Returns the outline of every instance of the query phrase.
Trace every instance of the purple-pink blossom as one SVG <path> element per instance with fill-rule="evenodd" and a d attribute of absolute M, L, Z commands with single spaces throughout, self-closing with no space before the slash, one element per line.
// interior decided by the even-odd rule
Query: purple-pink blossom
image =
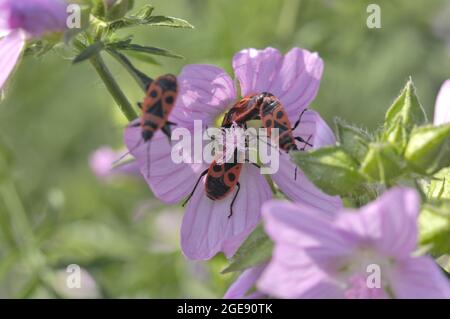
<path fill-rule="evenodd" d="M 233 207 L 235 213 L 228 219 L 233 194 L 221 200 L 212 200 L 206 197 L 203 181 L 199 186 L 188 203 L 181 230 L 181 244 L 183 252 L 188 258 L 201 260 L 208 259 L 221 251 L 228 257 L 232 256 L 242 242 L 260 221 L 261 205 L 273 195 L 266 180 L 256 167 L 245 163 L 239 179 L 241 187 Z M 246 49 L 239 52 L 233 57 L 233 69 L 240 86 L 242 96 L 261 93 L 265 91 L 272 93 L 282 102 L 291 123 L 295 123 L 302 111 L 308 107 L 317 94 L 323 69 L 323 61 L 317 54 L 298 48 L 294 48 L 284 55 L 274 48 L 267 48 L 262 50 Z M 184 67 L 178 78 L 180 88 L 178 98 L 169 120 L 177 124 L 177 128 L 185 128 L 193 133 L 194 120 L 202 120 L 205 126 L 213 127 L 217 118 L 236 102 L 239 98 L 232 78 L 221 69 L 215 66 L 195 64 Z M 125 143 L 139 164 L 142 173 L 157 198 L 169 204 L 176 204 L 188 196 L 201 173 L 208 167 L 208 163 L 192 164 L 174 164 L 171 159 L 171 146 L 166 137 L 161 132 L 157 132 L 149 143 L 143 143 L 137 148 L 141 139 L 140 128 L 129 126 L 125 133 Z M 279 171 L 271 176 L 284 194 L 290 199 L 331 211 L 339 209 L 342 204 L 340 198 L 326 195 L 313 185 L 299 169 L 294 179 L 296 166 L 292 162 L 287 154 L 281 151 Z M 309 137 L 315 148 L 335 143 L 335 138 L 331 130 L 317 112 L 309 110 L 304 113 L 301 124 L 294 132 L 294 136 Z"/>
<path fill-rule="evenodd" d="M 436 99 L 434 117 L 434 125 L 438 125 L 450 122 L 450 79 L 447 79 L 442 85 Z"/>
<path fill-rule="evenodd" d="M 255 284 L 262 274 L 267 267 L 267 263 L 263 263 L 263 264 L 244 270 L 235 281 L 228 289 L 223 298 L 226 299 L 244 299 L 242 298 L 251 299 L 255 299 L 267 297 L 267 295 L 255 289 Z"/>
<path fill-rule="evenodd" d="M 417 251 L 417 219 L 420 207 L 420 197 L 414 190 L 398 187 L 388 191 L 373 202 L 357 210 L 343 209 L 335 217 L 315 208 L 298 203 L 291 203 L 280 201 L 270 201 L 263 206 L 263 218 L 266 231 L 275 243 L 272 259 L 257 282 L 258 291 L 278 298 L 450 298 L 450 284 L 431 257 L 419 255 Z"/>
<path fill-rule="evenodd" d="M 0 87 L 1 89 L 13 70 L 25 46 L 26 40 L 32 38 L 40 37 L 48 32 L 54 32 L 63 31 L 66 26 L 66 6 L 65 1 L 59 0 L 0 0 Z"/>
<path fill-rule="evenodd" d="M 119 159 L 123 152 L 118 152 L 107 146 L 102 146 L 96 150 L 90 155 L 89 160 L 89 164 L 92 171 L 96 177 L 103 181 L 109 181 L 113 177 L 117 175 L 125 175 L 140 176 L 140 172 L 138 167 L 136 161 L 132 161 L 121 164 L 116 164 L 117 159 Z"/>

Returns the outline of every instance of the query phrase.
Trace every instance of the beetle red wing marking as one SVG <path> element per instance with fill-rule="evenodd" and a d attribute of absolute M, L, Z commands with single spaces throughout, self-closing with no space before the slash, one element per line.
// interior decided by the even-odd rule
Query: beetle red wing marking
<path fill-rule="evenodd" d="M 163 89 L 159 86 L 157 81 L 153 81 L 148 88 L 144 102 L 142 108 L 142 112 L 144 113 L 148 112 L 153 106 L 154 108 L 157 103 L 157 102 L 161 100 L 162 92 L 163 94 Z"/>
<path fill-rule="evenodd" d="M 172 75 L 165 75 L 158 78 L 150 84 L 147 90 L 145 99 L 142 104 L 141 127 L 143 131 L 147 131 L 153 133 L 165 125 L 176 101 L 177 93 L 177 85 L 176 78 Z M 161 86 L 169 87 L 174 89 L 165 89 Z"/>
<path fill-rule="evenodd" d="M 284 108 L 280 101 L 276 97 L 272 96 L 266 96 L 261 104 L 260 109 L 260 115 L 263 126 L 268 129 L 268 136 L 271 137 L 272 133 L 272 129 L 277 128 L 279 131 L 279 144 L 281 149 L 288 151 L 296 146 L 294 137 L 292 131 L 292 127 Z M 275 102 L 277 102 L 275 107 L 272 109 L 268 106 Z"/>
<path fill-rule="evenodd" d="M 206 178 L 205 190 L 208 197 L 213 200 L 219 200 L 227 196 L 231 192 L 233 191 L 239 180 L 240 173 L 242 168 L 243 163 L 228 163 L 218 164 L 215 160 L 210 166 L 208 170 L 208 174 Z M 235 158 L 237 158 L 237 148 L 235 151 Z"/>
<path fill-rule="evenodd" d="M 230 126 L 234 122 L 241 124 L 251 119 L 255 119 L 255 115 L 258 116 L 258 111 L 257 109 L 258 105 L 256 105 L 255 100 L 256 94 L 250 94 L 243 98 L 239 101 L 234 104 L 232 108 L 228 111 L 223 120 L 221 126 L 224 127 Z"/>
<path fill-rule="evenodd" d="M 225 172 L 224 177 L 224 182 L 231 190 L 234 189 L 235 186 L 239 180 L 239 178 L 243 164 L 242 163 L 238 163 Z"/>
<path fill-rule="evenodd" d="M 214 162 L 211 163 L 211 164 L 208 171 L 208 176 L 210 176 L 214 178 L 219 178 L 223 176 L 224 174 L 224 164 L 217 164 L 215 160 Z"/>
<path fill-rule="evenodd" d="M 167 121 L 172 110 L 175 104 L 175 103 L 177 96 L 177 92 L 169 91 L 167 91 L 163 93 L 162 100 L 162 105 L 164 120 Z"/>

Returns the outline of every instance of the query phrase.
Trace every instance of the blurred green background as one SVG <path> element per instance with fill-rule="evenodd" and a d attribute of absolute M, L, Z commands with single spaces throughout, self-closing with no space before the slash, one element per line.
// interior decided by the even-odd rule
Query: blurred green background
<path fill-rule="evenodd" d="M 89 155 L 101 145 L 108 145 L 118 150 L 122 149 L 122 133 L 126 122 L 95 72 L 87 62 L 73 66 L 69 60 L 74 57 L 67 50 L 59 49 L 39 59 L 28 57 L 24 58 L 8 87 L 0 107 L 0 298 L 65 297 L 137 297 L 141 298 L 188 297 L 221 297 L 234 276 L 219 274 L 226 263 L 222 255 L 207 263 L 187 261 L 180 251 L 178 241 L 179 225 L 183 211 L 178 207 L 165 207 L 155 200 L 147 186 L 138 179 L 128 177 L 105 181 L 95 177 L 89 167 Z M 318 109 L 331 126 L 335 116 L 374 130 L 381 124 L 385 111 L 411 75 L 415 83 L 420 99 L 431 118 L 435 98 L 441 83 L 450 76 L 450 4 L 447 0 L 385 1 L 324 0 L 286 0 L 282 1 L 238 0 L 155 0 L 151 1 L 136 1 L 135 9 L 148 2 L 155 6 L 155 14 L 168 15 L 185 19 L 195 26 L 195 30 L 182 30 L 144 27 L 124 30 L 123 34 L 134 33 L 136 43 L 166 48 L 185 56 L 185 60 L 158 58 L 162 66 L 152 66 L 136 60 L 136 65 L 151 76 L 167 72 L 178 73 L 186 63 L 214 63 L 231 72 L 231 59 L 234 53 L 243 48 L 273 46 L 285 52 L 296 45 L 319 53 L 326 64 L 319 94 L 312 107 Z M 140 89 L 115 62 L 107 58 L 108 64 L 131 101 L 138 101 L 142 98 Z M 65 283 L 68 264 L 78 264 L 83 268 L 82 289 L 67 289 Z M 370 29 L 366 27 L 367 5 L 374 2 L 381 6 L 382 29 Z"/>

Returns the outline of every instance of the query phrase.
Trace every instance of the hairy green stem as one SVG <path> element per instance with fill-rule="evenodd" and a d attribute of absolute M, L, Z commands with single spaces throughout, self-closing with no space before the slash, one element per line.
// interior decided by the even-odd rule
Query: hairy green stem
<path fill-rule="evenodd" d="M 90 58 L 90 61 L 104 83 L 109 92 L 112 96 L 122 112 L 129 121 L 131 121 L 137 118 L 137 114 L 121 89 L 113 77 L 110 71 L 107 67 L 99 53 Z"/>

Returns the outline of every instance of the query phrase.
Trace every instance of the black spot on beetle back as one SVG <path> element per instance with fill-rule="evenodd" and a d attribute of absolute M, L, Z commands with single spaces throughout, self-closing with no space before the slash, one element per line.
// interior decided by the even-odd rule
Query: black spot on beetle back
<path fill-rule="evenodd" d="M 158 85 L 159 85 L 164 89 L 162 90 L 171 91 L 177 91 L 177 84 L 176 80 L 167 78 L 165 77 L 161 77 L 158 81 Z"/>
<path fill-rule="evenodd" d="M 223 177 L 217 178 L 213 178 L 215 177 L 208 176 L 206 179 L 206 183 L 207 197 L 213 200 L 215 200 L 223 197 L 228 192 L 230 188 L 226 185 L 225 184 L 223 180 Z"/>
<path fill-rule="evenodd" d="M 153 132 L 147 130 L 143 130 L 141 134 L 144 141 L 146 142 L 152 138 L 153 134 Z"/>

